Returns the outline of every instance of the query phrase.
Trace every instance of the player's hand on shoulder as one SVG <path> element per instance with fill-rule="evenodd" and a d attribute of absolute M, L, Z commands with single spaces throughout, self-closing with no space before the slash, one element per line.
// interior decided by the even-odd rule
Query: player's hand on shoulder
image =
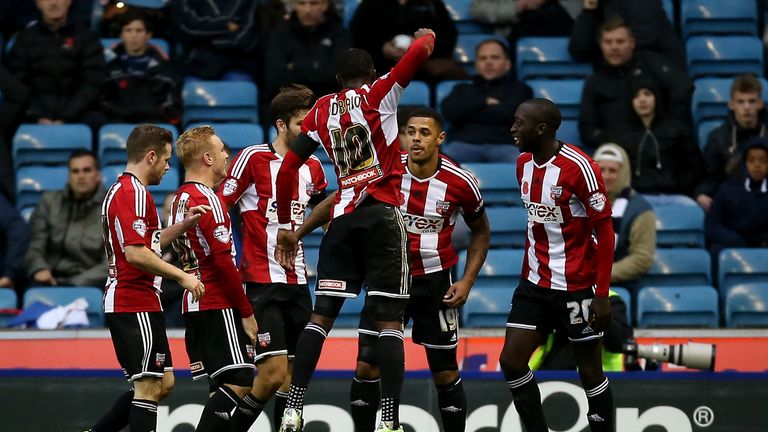
<path fill-rule="evenodd" d="M 187 273 L 185 277 L 179 281 L 180 286 L 191 293 L 194 301 L 199 301 L 204 294 L 205 290 L 204 284 L 200 281 L 196 275 Z"/>
<path fill-rule="evenodd" d="M 277 244 L 275 250 L 275 259 L 285 270 L 294 270 L 294 265 L 296 254 L 298 250 L 298 244 L 299 240 L 295 233 L 295 232 L 283 229 L 278 229 Z"/>
<path fill-rule="evenodd" d="M 258 325 L 255 319 L 255 315 L 252 314 L 248 317 L 242 319 L 242 324 L 245 332 L 251 341 L 252 345 L 256 345 L 258 341 Z"/>
<path fill-rule="evenodd" d="M 426 28 L 421 28 L 414 33 L 414 38 L 417 39 L 420 37 L 430 34 L 434 37 L 436 38 L 436 34 L 435 33 L 432 29 Z"/>
<path fill-rule="evenodd" d="M 451 308 L 458 308 L 466 303 L 472 284 L 469 282 L 462 279 L 450 285 L 442 301 Z"/>
<path fill-rule="evenodd" d="M 589 323 L 595 331 L 600 332 L 606 330 L 610 324 L 612 319 L 611 310 L 611 304 L 608 297 L 604 297 L 596 296 L 589 305 Z"/>
<path fill-rule="evenodd" d="M 186 228 L 190 228 L 196 225 L 199 221 L 202 216 L 208 212 L 211 211 L 211 207 L 207 205 L 199 205 L 190 208 L 187 212 L 184 219 L 182 223 L 184 224 Z"/>

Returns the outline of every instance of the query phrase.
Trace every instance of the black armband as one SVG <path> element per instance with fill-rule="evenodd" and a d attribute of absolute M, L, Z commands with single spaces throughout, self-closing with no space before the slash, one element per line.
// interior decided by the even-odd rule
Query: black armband
<path fill-rule="evenodd" d="M 305 161 L 312 155 L 319 145 L 319 143 L 311 138 L 307 134 L 302 133 L 289 144 L 289 149 L 295 153 L 300 158 Z"/>

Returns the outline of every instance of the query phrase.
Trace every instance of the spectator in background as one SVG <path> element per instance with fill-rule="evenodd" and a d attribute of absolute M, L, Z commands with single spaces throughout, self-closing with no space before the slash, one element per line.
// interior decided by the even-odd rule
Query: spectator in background
<path fill-rule="evenodd" d="M 705 230 L 707 242 L 712 259 L 716 263 L 720 251 L 725 248 L 738 247 L 768 247 L 768 141 L 762 138 L 754 138 L 745 145 L 742 151 L 738 175 L 723 182 L 720 186 L 715 196 L 710 211 L 706 214 Z"/>
<path fill-rule="evenodd" d="M 257 10 L 260 3 L 256 0 L 231 1 L 227 0 L 171 0 L 172 16 L 178 36 L 183 46 L 183 66 L 186 75 L 205 80 L 252 80 L 258 64 L 257 49 L 258 39 Z"/>
<path fill-rule="evenodd" d="M 69 173 L 67 185 L 62 190 L 45 192 L 30 218 L 32 241 L 24 259 L 26 269 L 32 283 L 37 285 L 64 286 L 89 286 L 102 287 L 106 281 L 108 268 L 103 245 L 101 215 L 101 205 L 106 192 L 102 183 L 97 159 L 92 152 L 83 150 L 74 151 L 68 161 Z"/>
<path fill-rule="evenodd" d="M 158 48 L 149 44 L 152 33 L 151 22 L 139 11 L 134 9 L 121 16 L 121 42 L 112 48 L 116 57 L 107 63 L 108 75 L 100 103 L 101 110 L 108 118 L 109 122 L 119 123 L 162 122 L 176 124 L 180 123 L 181 111 L 181 98 L 179 81 L 165 54 Z"/>
<path fill-rule="evenodd" d="M 56 124 L 82 122 L 97 125 L 92 109 L 103 86 L 105 73 L 103 49 L 98 36 L 88 29 L 68 20 L 67 14 L 72 0 L 37 0 L 36 3 L 42 14 L 42 20 L 20 32 L 8 55 L 7 63 L 10 70 L 31 92 L 31 100 L 25 121 L 43 124 Z"/>
<path fill-rule="evenodd" d="M 442 113 L 452 126 L 452 140 L 445 150 L 447 155 L 459 162 L 515 162 L 519 153 L 510 130 L 510 121 L 520 103 L 534 96 L 531 88 L 513 78 L 511 74 L 511 60 L 506 46 L 496 39 L 488 39 L 477 45 L 475 68 L 477 74 L 471 83 L 456 85 L 451 92 L 441 103 Z"/>
<path fill-rule="evenodd" d="M 631 164 L 627 153 L 617 144 L 610 143 L 601 145 L 594 154 L 594 159 L 600 167 L 611 207 L 613 224 L 616 235 L 616 244 L 610 284 L 627 286 L 640 278 L 650 270 L 655 255 L 656 243 L 656 219 L 651 205 L 636 191 L 631 186 Z"/>
<path fill-rule="evenodd" d="M 9 288 L 17 288 L 17 294 L 22 294 L 20 289 L 24 279 L 23 260 L 24 255 L 30 243 L 30 234 L 27 225 L 22 217 L 16 209 L 7 198 L 0 193 L 0 287 Z"/>
<path fill-rule="evenodd" d="M 474 21 L 480 22 L 496 26 L 512 25 L 512 30 L 509 35 L 510 46 L 514 46 L 517 39 L 521 37 L 532 36 L 569 36 L 573 25 L 573 18 L 563 6 L 560 0 L 510 0 L 506 1 L 492 0 L 472 0 L 470 15 Z"/>
<path fill-rule="evenodd" d="M 627 91 L 632 95 L 631 106 L 635 114 L 630 122 L 621 126 L 621 131 L 615 130 L 610 135 L 627 153 L 632 164 L 632 185 L 637 191 L 647 194 L 676 194 L 691 195 L 694 188 L 701 179 L 703 172 L 703 158 L 689 126 L 665 113 L 663 99 L 655 81 L 650 76 L 641 76 L 631 81 Z"/>
<path fill-rule="evenodd" d="M 574 59 L 585 62 L 597 63 L 600 59 L 600 47 L 596 42 L 601 27 L 610 17 L 619 16 L 626 21 L 636 41 L 638 49 L 657 53 L 667 62 L 681 69 L 686 68 L 684 47 L 663 8 L 661 0 L 583 0 L 583 10 L 577 17 L 572 29 L 569 47 L 569 52 Z"/>
<path fill-rule="evenodd" d="M 41 18 L 40 12 L 36 6 L 34 1 L 0 0 L 0 34 L 8 41 L 15 34 L 37 21 Z M 71 0 L 71 6 L 68 13 L 69 20 L 85 26 L 89 26 L 93 14 L 94 0 Z"/>
<path fill-rule="evenodd" d="M 11 145 L 13 136 L 20 122 L 29 101 L 29 90 L 4 67 L 0 64 L 0 111 L 0 194 L 2 194 L 12 202 L 15 194 L 15 183 Z"/>
<path fill-rule="evenodd" d="M 645 74 L 655 81 L 660 90 L 665 109 L 665 115 L 685 123 L 690 123 L 690 102 L 693 90 L 693 85 L 685 70 L 677 67 L 654 53 L 646 51 L 636 51 L 634 38 L 630 29 L 621 17 L 613 17 L 602 24 L 600 42 L 603 55 L 603 62 L 586 81 L 583 89 L 579 119 L 579 131 L 583 144 L 593 147 L 609 140 L 607 134 L 612 128 L 620 130 L 633 122 L 634 115 L 631 101 L 634 95 L 629 89 L 630 82 Z"/>
<path fill-rule="evenodd" d="M 466 78 L 467 74 L 453 58 L 453 53 L 457 38 L 457 30 L 442 0 L 363 0 L 358 6 L 350 25 L 354 46 L 365 50 L 372 56 L 377 74 L 381 75 L 388 72 L 405 53 L 412 39 L 411 35 L 420 28 L 432 28 L 440 37 L 436 40 L 434 51 L 417 75 L 415 79 L 434 81 Z"/>
<path fill-rule="evenodd" d="M 265 74 L 268 100 L 272 99 L 282 87 L 295 83 L 306 85 L 316 94 L 329 94 L 339 89 L 335 74 L 335 62 L 338 55 L 343 51 L 351 47 L 351 37 L 328 0 L 293 0 L 294 9 L 289 20 L 279 25 L 269 36 L 266 51 Z"/>
<path fill-rule="evenodd" d="M 741 75 L 734 80 L 731 87 L 731 95 L 728 104 L 728 116 L 725 122 L 710 133 L 703 153 L 706 166 L 706 178 L 696 189 L 695 196 L 697 201 L 705 210 L 709 210 L 718 187 L 729 175 L 734 174 L 734 170 L 738 170 L 742 151 L 747 142 L 756 137 L 766 137 L 768 133 L 768 120 L 762 95 L 762 85 L 759 79 L 752 75 Z"/>

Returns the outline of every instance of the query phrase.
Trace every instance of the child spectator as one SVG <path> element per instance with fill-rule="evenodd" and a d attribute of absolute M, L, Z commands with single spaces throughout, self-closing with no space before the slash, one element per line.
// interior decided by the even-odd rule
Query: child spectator
<path fill-rule="evenodd" d="M 745 146 L 740 163 L 739 175 L 724 182 L 720 185 L 706 218 L 705 229 L 707 242 L 713 261 L 717 262 L 717 258 L 721 249 L 736 247 L 768 247 L 768 140 L 756 137 Z"/>
<path fill-rule="evenodd" d="M 116 56 L 107 64 L 108 76 L 100 104 L 102 112 L 107 116 L 109 122 L 126 123 L 153 122 L 180 123 L 181 105 L 179 82 L 164 52 L 149 43 L 152 33 L 151 23 L 141 12 L 134 9 L 121 16 L 121 42 L 112 48 Z"/>

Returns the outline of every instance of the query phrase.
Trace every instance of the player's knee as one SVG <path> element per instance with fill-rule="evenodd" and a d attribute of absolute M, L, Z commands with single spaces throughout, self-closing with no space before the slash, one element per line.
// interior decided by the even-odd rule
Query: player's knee
<path fill-rule="evenodd" d="M 272 361 L 265 362 L 259 365 L 259 371 L 258 378 L 264 386 L 268 388 L 270 392 L 275 392 L 281 387 L 286 380 L 288 375 L 288 370 L 285 362 L 277 361 L 277 359 L 272 359 Z"/>
<path fill-rule="evenodd" d="M 326 331 L 330 331 L 336 318 L 332 317 L 323 315 L 317 313 L 313 313 L 310 320 L 311 322 L 320 326 Z"/>
<path fill-rule="evenodd" d="M 155 401 L 159 401 L 161 398 L 163 388 L 163 384 L 160 378 L 144 377 L 134 381 L 134 394 L 136 399 L 143 399 Z"/>
<path fill-rule="evenodd" d="M 437 381 L 439 376 L 441 380 L 446 376 L 450 376 L 452 378 L 444 378 L 449 380 L 448 385 L 458 377 L 458 365 L 456 359 L 456 349 L 437 349 L 427 348 L 426 351 L 428 364 L 434 380 L 438 384 L 442 383 Z"/>
<path fill-rule="evenodd" d="M 459 370 L 443 370 L 445 371 L 432 372 L 432 377 L 435 384 L 439 386 L 445 386 L 453 384 L 459 377 Z"/>
<path fill-rule="evenodd" d="M 175 376 L 172 374 L 166 374 L 162 380 L 159 395 L 159 399 L 163 399 L 167 397 L 173 390 L 175 386 Z"/>
<path fill-rule="evenodd" d="M 379 369 L 376 365 L 363 361 L 358 361 L 357 366 L 355 371 L 355 375 L 359 378 L 371 380 L 378 379 L 380 375 Z"/>
<path fill-rule="evenodd" d="M 528 370 L 528 359 L 514 354 L 516 353 L 511 350 L 506 350 L 501 353 L 499 360 L 500 367 L 506 376 L 516 376 L 525 374 Z"/>

